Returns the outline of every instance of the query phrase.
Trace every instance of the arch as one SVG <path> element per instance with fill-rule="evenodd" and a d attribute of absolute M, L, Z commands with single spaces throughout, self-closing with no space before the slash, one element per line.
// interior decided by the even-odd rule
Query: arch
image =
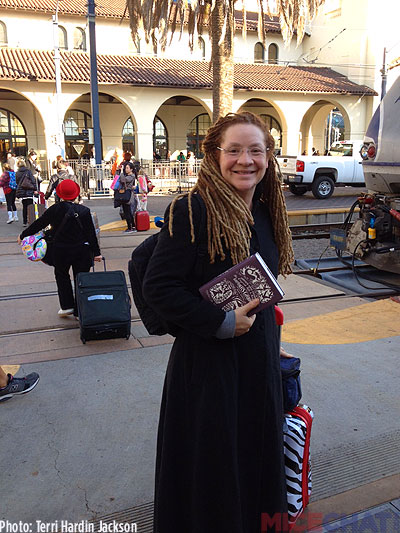
<path fill-rule="evenodd" d="M 277 44 L 273 43 L 271 43 L 268 48 L 268 64 L 277 64 L 279 59 L 279 49 Z"/>
<path fill-rule="evenodd" d="M 271 117 L 270 119 L 266 118 L 265 120 L 270 122 L 275 129 L 276 125 L 276 131 L 272 132 L 275 142 L 275 146 L 276 152 L 280 152 L 285 145 L 287 128 L 287 122 L 281 109 L 274 103 L 262 98 L 252 98 L 243 103 L 238 110 L 238 112 L 243 111 L 249 111 L 259 116 Z"/>
<path fill-rule="evenodd" d="M 201 37 L 199 37 L 198 40 L 198 45 L 201 52 L 201 57 L 204 61 L 206 54 L 206 47 L 204 39 Z"/>
<path fill-rule="evenodd" d="M 323 154 L 327 148 L 328 138 L 326 134 L 326 120 L 331 110 L 338 108 L 343 118 L 344 126 L 342 132 L 344 138 L 350 138 L 351 134 L 351 127 L 349 115 L 343 105 L 333 99 L 325 100 L 320 99 L 311 104 L 304 115 L 300 125 L 301 139 L 301 153 L 305 151 L 309 155 L 313 146 Z"/>
<path fill-rule="evenodd" d="M 0 21 L 0 46 L 4 46 L 8 44 L 7 29 L 7 28 L 6 24 L 2 21 Z"/>
<path fill-rule="evenodd" d="M 127 117 L 129 118 L 126 120 L 122 129 L 122 147 L 123 151 L 128 151 L 135 155 L 136 153 L 136 131 L 135 126 L 131 117 Z"/>
<path fill-rule="evenodd" d="M 25 156 L 27 153 L 27 135 L 25 126 L 19 117 L 14 113 L 5 108 L 0 108 L 0 157 L 2 163 L 6 162 L 7 151 L 11 151 L 18 156 Z"/>
<path fill-rule="evenodd" d="M 81 157 L 89 159 L 91 155 L 91 144 L 89 144 L 89 136 L 88 131 L 92 126 L 92 119 L 90 114 L 84 111 L 75 108 L 71 108 L 65 113 L 64 120 L 65 146 L 66 155 L 70 159 L 76 159 Z M 75 147 L 82 146 L 81 152 Z"/>
<path fill-rule="evenodd" d="M 257 42 L 254 47 L 254 63 L 264 63 L 265 55 L 265 51 L 264 46 L 261 42 Z"/>
<path fill-rule="evenodd" d="M 77 27 L 74 29 L 73 38 L 73 46 L 74 50 L 79 50 L 86 51 L 87 49 L 86 38 L 86 34 L 83 28 Z"/>
<path fill-rule="evenodd" d="M 202 143 L 206 135 L 208 129 L 212 123 L 210 118 L 207 113 L 201 113 L 194 118 L 189 125 L 187 132 L 187 140 L 186 142 L 188 150 L 194 153 L 194 154 L 197 159 L 202 158 L 204 154 L 202 153 L 201 148 Z"/>
<path fill-rule="evenodd" d="M 59 40 L 59 49 L 62 50 L 68 50 L 68 42 L 67 33 L 66 29 L 62 26 L 58 26 Z"/>
<path fill-rule="evenodd" d="M 161 159 L 166 159 L 169 148 L 169 144 L 168 131 L 164 122 L 156 115 L 153 121 L 153 152 L 159 154 L 161 157 Z"/>
<path fill-rule="evenodd" d="M 154 114 L 163 121 L 168 131 L 168 148 L 172 153 L 173 159 L 180 150 L 186 150 L 188 129 L 189 125 L 196 116 L 206 112 L 211 117 L 211 113 L 204 102 L 198 96 L 190 94 L 190 92 L 185 92 L 181 91 L 177 94 L 172 94 L 161 103 Z"/>

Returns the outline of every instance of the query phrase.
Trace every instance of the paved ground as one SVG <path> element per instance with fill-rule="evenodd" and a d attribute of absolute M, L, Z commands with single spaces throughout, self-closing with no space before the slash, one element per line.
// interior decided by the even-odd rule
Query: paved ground
<path fill-rule="evenodd" d="M 32 533 L 38 531 L 36 520 L 52 524 L 63 519 L 75 522 L 105 518 L 137 523 L 139 533 L 150 533 L 156 428 L 162 383 L 171 343 L 171 337 L 149 337 L 133 308 L 132 339 L 80 343 L 76 322 L 56 316 L 58 305 L 52 269 L 42 264 L 32 265 L 24 259 L 15 243 L 15 237 L 21 229 L 19 224 L 0 224 L 0 328 L 0 363 L 9 365 L 11 371 L 22 375 L 34 370 L 40 372 L 41 382 L 31 394 L 0 404 L 0 521 L 32 523 Z M 283 343 L 288 350 L 302 358 L 303 401 L 313 407 L 315 414 L 312 441 L 314 479 L 313 501 L 309 507 L 304 532 L 318 521 L 329 521 L 346 516 L 351 517 L 325 527 L 326 531 L 399 532 L 400 462 L 400 443 L 398 354 L 400 349 L 400 327 L 397 303 L 390 300 L 376 302 L 293 275 L 282 283 L 287 297 L 282 306 L 287 324 L 283 331 Z M 109 269 L 125 269 L 131 250 L 145 236 L 140 234 L 125 236 L 115 233 L 102 236 L 102 248 L 109 261 Z M 116 218 L 106 201 L 92 200 L 90 206 L 97 210 L 101 224 Z M 154 199 L 154 207 L 161 208 L 170 198 Z M 294 199 L 313 203 L 318 201 L 302 197 Z M 372 508 L 366 516 L 355 514 Z M 4 209 L 0 208 L 0 217 L 4 217 Z"/>

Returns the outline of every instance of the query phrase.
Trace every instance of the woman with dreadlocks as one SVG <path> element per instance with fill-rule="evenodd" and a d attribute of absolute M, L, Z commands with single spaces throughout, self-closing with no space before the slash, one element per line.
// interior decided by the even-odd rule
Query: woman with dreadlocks
<path fill-rule="evenodd" d="M 158 436 L 155 490 L 155 533 L 260 533 L 262 518 L 269 531 L 286 531 L 287 508 L 282 429 L 283 415 L 278 335 L 273 306 L 248 318 L 247 313 L 259 303 L 255 300 L 233 311 L 226 312 L 201 299 L 198 287 L 258 251 L 275 275 L 290 273 L 293 254 L 285 204 L 273 157 L 274 142 L 264 123 L 252 113 L 243 112 L 220 118 L 209 130 L 203 144 L 204 155 L 196 184 L 189 194 L 177 197 L 167 211 L 166 219 L 147 270 L 143 289 L 146 300 L 170 324 L 176 338 L 170 356 L 163 393 Z"/>

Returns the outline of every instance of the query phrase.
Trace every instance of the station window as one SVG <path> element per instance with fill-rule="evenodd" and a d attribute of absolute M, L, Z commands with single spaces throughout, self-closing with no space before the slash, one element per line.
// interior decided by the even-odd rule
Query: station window
<path fill-rule="evenodd" d="M 203 154 L 201 150 L 201 146 L 204 139 L 206 135 L 207 131 L 211 125 L 211 121 L 209 115 L 206 113 L 197 116 L 192 120 L 189 126 L 187 134 L 187 149 L 193 152 L 196 158 L 202 158 Z"/>
<path fill-rule="evenodd" d="M 5 23 L 1 21 L 0 22 L 0 46 L 4 46 L 8 44 L 7 32 L 7 28 Z"/>
<path fill-rule="evenodd" d="M 135 138 L 135 130 L 133 122 L 131 118 L 128 118 L 125 123 L 123 127 L 122 134 L 122 148 L 124 152 L 128 151 L 135 155 L 136 151 L 135 146 L 136 145 Z"/>
<path fill-rule="evenodd" d="M 67 33 L 66 29 L 62 26 L 59 26 L 58 30 L 59 32 L 59 49 L 62 50 L 67 50 L 68 48 L 68 44 Z"/>
<path fill-rule="evenodd" d="M 159 154 L 162 159 L 166 159 L 169 148 L 168 147 L 169 143 L 168 136 L 168 132 L 166 127 L 164 123 L 160 118 L 156 116 L 153 122 L 153 151 Z"/>
<path fill-rule="evenodd" d="M 85 32 L 82 28 L 76 27 L 74 30 L 73 38 L 74 44 L 74 49 L 77 50 L 87 51 L 86 40 L 86 36 Z"/>
<path fill-rule="evenodd" d="M 268 63 L 271 64 L 277 64 L 278 62 L 278 46 L 275 44 L 273 43 L 269 45 L 268 52 Z"/>
<path fill-rule="evenodd" d="M 259 42 L 258 41 L 255 45 L 254 50 L 254 62 L 257 63 L 264 63 L 264 60 L 265 52 L 263 44 Z"/>
<path fill-rule="evenodd" d="M 201 37 L 199 37 L 198 40 L 198 44 L 201 54 L 201 58 L 204 59 L 205 59 L 206 51 L 205 42 L 203 38 Z"/>
<path fill-rule="evenodd" d="M 18 117 L 11 112 L 5 109 L 0 109 L 0 154 L 1 162 L 5 164 L 7 152 L 11 150 L 13 152 L 18 156 L 25 156 L 27 151 L 27 144 L 26 131 L 22 123 Z"/>

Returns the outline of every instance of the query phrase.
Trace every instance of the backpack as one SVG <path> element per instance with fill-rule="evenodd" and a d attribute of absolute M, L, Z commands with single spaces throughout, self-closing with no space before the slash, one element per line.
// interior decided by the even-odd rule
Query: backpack
<path fill-rule="evenodd" d="M 15 190 L 17 189 L 16 176 L 14 171 L 10 170 L 9 172 L 8 170 L 9 178 L 9 185 L 8 185 L 10 189 Z"/>
<path fill-rule="evenodd" d="M 146 239 L 132 252 L 131 259 L 128 264 L 128 270 L 131 286 L 134 301 L 140 317 L 147 331 L 152 335 L 163 335 L 167 333 L 173 334 L 173 327 L 162 319 L 153 308 L 150 307 L 145 300 L 142 292 L 143 282 L 148 265 L 157 243 L 159 235 L 157 232 Z"/>
<path fill-rule="evenodd" d="M 173 324 L 167 322 L 146 302 L 143 293 L 143 282 L 149 262 L 157 244 L 160 233 L 156 233 L 144 240 L 131 254 L 131 259 L 128 264 L 128 270 L 133 297 L 137 310 L 142 321 L 149 334 L 154 335 L 163 335 L 169 333 L 175 337 L 179 328 Z M 206 242 L 205 247 L 199 246 L 198 255 L 200 259 L 197 263 L 195 269 L 196 273 L 200 274 L 204 263 L 201 259 L 207 257 L 208 247 Z M 201 224 L 200 227 L 204 229 L 205 234 L 207 234 L 207 230 L 205 222 L 205 215 L 202 210 Z"/>

